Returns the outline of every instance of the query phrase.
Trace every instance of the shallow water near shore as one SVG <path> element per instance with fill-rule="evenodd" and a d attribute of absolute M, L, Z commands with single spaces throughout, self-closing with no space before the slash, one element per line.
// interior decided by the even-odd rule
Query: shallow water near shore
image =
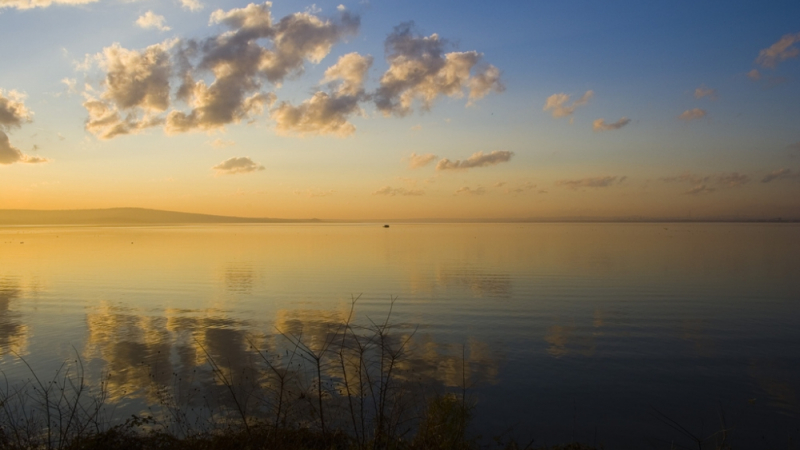
<path fill-rule="evenodd" d="M 603 443 L 608 448 L 665 447 L 682 436 L 658 417 L 657 410 L 703 438 L 721 428 L 721 413 L 736 448 L 794 448 L 800 440 L 800 228 L 795 224 L 579 224 L 392 224 L 245 225 L 148 227 L 0 227 L 0 365 L 10 381 L 27 378 L 27 369 L 13 353 L 22 355 L 37 373 L 47 376 L 66 359 L 80 356 L 94 380 L 109 372 L 111 397 L 123 412 L 139 412 L 154 400 L 149 385 L 169 383 L 173 374 L 190 373 L 207 365 L 197 344 L 230 359 L 245 358 L 249 339 L 267 345 L 278 330 L 290 330 L 312 340 L 324 328 L 345 319 L 356 295 L 356 321 L 384 320 L 394 297 L 391 322 L 414 332 L 416 363 L 435 369 L 437 386 L 459 390 L 465 381 L 476 404 L 474 429 L 485 436 L 506 433 L 541 445 L 575 441 Z"/>

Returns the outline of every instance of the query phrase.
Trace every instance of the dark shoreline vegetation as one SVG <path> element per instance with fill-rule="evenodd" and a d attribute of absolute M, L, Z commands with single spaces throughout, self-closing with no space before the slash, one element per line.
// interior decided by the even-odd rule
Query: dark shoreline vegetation
<path fill-rule="evenodd" d="M 248 339 L 250 360 L 233 362 L 225 354 L 212 354 L 200 341 L 195 341 L 210 369 L 211 383 L 202 388 L 200 383 L 173 372 L 171 385 L 158 384 L 152 374 L 154 402 L 146 411 L 123 419 L 115 415 L 114 396 L 109 387 L 114 373 L 105 373 L 98 382 L 91 381 L 80 355 L 63 363 L 52 378 L 41 378 L 23 357 L 16 355 L 28 370 L 28 380 L 15 383 L 0 379 L 0 448 L 12 450 L 33 449 L 121 449 L 125 450 L 168 449 L 406 450 L 539 449 L 587 450 L 603 448 L 602 441 L 590 445 L 574 442 L 548 446 L 531 441 L 519 443 L 512 438 L 476 436 L 471 430 L 471 419 L 477 404 L 471 396 L 464 352 L 456 371 L 461 380 L 458 386 L 436 383 L 414 364 L 413 338 L 417 329 L 391 323 L 391 306 L 384 320 L 361 326 L 353 323 L 355 298 L 345 321 L 311 336 L 277 329 L 282 344 L 264 352 L 253 341 Z M 724 421 L 721 430 L 705 438 L 697 437 L 670 418 L 662 415 L 659 420 L 689 438 L 693 448 L 729 449 Z M 687 448 L 670 443 L 668 448 Z"/>

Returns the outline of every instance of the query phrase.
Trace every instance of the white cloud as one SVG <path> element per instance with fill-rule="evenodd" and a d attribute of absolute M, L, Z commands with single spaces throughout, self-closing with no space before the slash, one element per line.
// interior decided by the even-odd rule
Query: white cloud
<path fill-rule="evenodd" d="M 571 179 L 559 180 L 555 182 L 555 185 L 562 186 L 572 189 L 585 188 L 601 188 L 608 187 L 621 182 L 625 180 L 628 177 L 608 176 L 601 176 L 597 177 L 590 177 L 579 179 Z"/>
<path fill-rule="evenodd" d="M 592 90 L 588 90 L 578 99 L 574 101 L 571 105 L 567 105 L 570 99 L 570 95 L 563 93 L 554 94 L 547 98 L 547 99 L 542 111 L 550 111 L 553 117 L 556 118 L 566 117 L 572 115 L 577 107 L 586 105 L 593 96 L 594 94 Z"/>
<path fill-rule="evenodd" d="M 183 8 L 189 10 L 193 12 L 196 12 L 201 10 L 205 7 L 197 0 L 181 0 L 181 4 Z"/>
<path fill-rule="evenodd" d="M 257 163 L 248 157 L 233 157 L 211 168 L 216 171 L 217 175 L 228 175 L 250 173 L 252 172 L 265 170 L 264 166 Z"/>
<path fill-rule="evenodd" d="M 780 63 L 788 59 L 794 58 L 800 55 L 800 49 L 794 46 L 795 43 L 800 42 L 800 33 L 795 34 L 787 34 L 768 48 L 761 50 L 755 62 L 763 67 L 774 68 Z"/>
<path fill-rule="evenodd" d="M 717 92 L 715 89 L 711 89 L 704 86 L 702 86 L 695 89 L 694 94 L 695 99 L 702 99 L 700 98 L 708 97 L 713 100 L 717 99 Z"/>
<path fill-rule="evenodd" d="M 605 123 L 605 119 L 598 119 L 593 122 L 593 131 L 603 131 L 616 130 L 621 128 L 630 123 L 631 119 L 623 117 L 616 122 L 612 123 Z"/>
<path fill-rule="evenodd" d="M 431 153 L 418 155 L 416 153 L 412 153 L 409 157 L 409 168 L 414 169 L 420 168 L 425 166 L 434 161 L 437 156 Z"/>
<path fill-rule="evenodd" d="M 164 16 L 158 15 L 152 11 L 148 11 L 138 18 L 135 22 L 135 24 L 142 28 L 147 29 L 157 29 L 161 31 L 167 31 L 172 29 L 164 24 L 166 20 Z"/>
<path fill-rule="evenodd" d="M 400 188 L 393 188 L 389 186 L 383 186 L 383 187 L 373 192 L 372 195 L 397 196 L 395 195 L 406 196 L 420 196 L 425 194 L 425 192 L 421 190 Z"/>
<path fill-rule="evenodd" d="M 0 0 L 0 9 L 5 8 L 27 9 L 48 7 L 52 5 L 66 5 L 66 6 L 87 4 L 96 2 L 99 0 Z"/>
<path fill-rule="evenodd" d="M 380 78 L 380 86 L 374 95 L 375 105 L 385 115 L 405 116 L 411 113 L 413 104 L 417 100 L 421 101 L 423 110 L 429 110 L 435 100 L 441 96 L 457 98 L 464 96 L 464 90 L 469 90 L 469 105 L 493 91 L 502 92 L 504 87 L 500 80 L 500 72 L 496 67 L 489 65 L 478 67 L 482 55 L 475 51 L 444 53 L 447 42 L 435 34 L 426 37 L 415 34 L 413 22 L 407 22 L 397 26 L 387 38 L 385 44 L 388 54 L 389 69 Z M 473 76 L 473 69 L 478 70 Z"/>
<path fill-rule="evenodd" d="M 684 111 L 683 113 L 678 116 L 679 119 L 689 121 L 699 119 L 704 117 L 708 114 L 705 110 L 698 108 L 693 109 Z"/>
<path fill-rule="evenodd" d="M 465 160 L 461 160 L 451 161 L 446 158 L 441 159 L 436 166 L 436 171 L 447 170 L 457 170 L 491 166 L 501 163 L 510 161 L 514 153 L 509 151 L 495 151 L 485 154 L 480 150 Z"/>

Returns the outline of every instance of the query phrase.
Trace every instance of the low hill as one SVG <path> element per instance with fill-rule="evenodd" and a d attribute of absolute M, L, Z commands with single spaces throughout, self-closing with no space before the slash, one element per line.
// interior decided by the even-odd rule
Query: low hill
<path fill-rule="evenodd" d="M 97 225 L 130 224 L 202 224 L 225 223 L 308 223 L 321 222 L 317 219 L 285 219 L 236 217 L 188 213 L 138 208 L 111 208 L 109 209 L 62 210 L 0 210 L 0 225 Z"/>

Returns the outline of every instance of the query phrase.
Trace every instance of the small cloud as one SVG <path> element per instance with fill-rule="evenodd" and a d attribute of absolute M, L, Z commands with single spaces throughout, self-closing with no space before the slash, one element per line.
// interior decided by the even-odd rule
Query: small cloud
<path fill-rule="evenodd" d="M 761 74 L 757 69 L 753 69 L 747 73 L 747 76 L 752 80 L 757 81 L 761 79 Z"/>
<path fill-rule="evenodd" d="M 252 172 L 265 170 L 265 167 L 255 162 L 248 157 L 233 157 L 211 168 L 216 171 L 218 175 L 228 175 L 250 173 Z"/>
<path fill-rule="evenodd" d="M 791 169 L 784 168 L 773 171 L 762 178 L 761 183 L 768 183 L 776 180 L 790 178 L 796 178 L 800 177 L 800 174 L 793 173 Z"/>
<path fill-rule="evenodd" d="M 59 141 L 63 141 L 67 138 L 60 133 L 57 133 L 57 137 Z"/>
<path fill-rule="evenodd" d="M 483 195 L 486 193 L 486 189 L 480 186 L 475 189 L 472 189 L 468 187 L 464 186 L 456 190 L 454 195 L 468 195 L 472 196 Z"/>
<path fill-rule="evenodd" d="M 345 11 L 346 9 L 346 8 L 343 4 L 339 4 L 337 7 L 337 10 L 340 11 Z"/>
<path fill-rule="evenodd" d="M 715 89 L 711 89 L 704 86 L 702 86 L 695 89 L 694 96 L 697 99 L 701 99 L 707 97 L 713 100 L 717 100 L 717 92 Z"/>
<path fill-rule="evenodd" d="M 411 127 L 410 130 L 414 131 L 418 131 L 423 129 L 422 125 L 418 124 Z"/>
<path fill-rule="evenodd" d="M 215 148 L 220 149 L 228 147 L 235 145 L 235 141 L 231 140 L 223 140 L 219 138 L 218 138 L 213 141 L 209 142 L 210 145 Z"/>
<path fill-rule="evenodd" d="M 78 92 L 76 85 L 77 85 L 77 80 L 75 79 L 65 78 L 60 81 L 67 87 L 67 93 L 70 94 L 77 94 Z"/>
<path fill-rule="evenodd" d="M 796 57 L 800 54 L 800 50 L 793 45 L 800 41 L 800 33 L 795 34 L 786 34 L 778 41 L 766 49 L 761 50 L 755 62 L 763 67 L 774 68 L 781 62 Z"/>
<path fill-rule="evenodd" d="M 661 181 L 669 183 L 676 182 L 686 182 L 691 183 L 696 185 L 705 183 L 710 180 L 710 176 L 701 176 L 695 175 L 689 172 L 685 172 L 679 175 L 668 177 L 664 177 L 660 178 Z"/>
<path fill-rule="evenodd" d="M 420 196 L 425 194 L 425 192 L 421 190 L 400 188 L 393 188 L 389 186 L 385 186 L 371 193 L 373 195 L 396 196 L 396 195 L 407 196 Z"/>
<path fill-rule="evenodd" d="M 414 169 L 420 168 L 425 166 L 432 162 L 437 156 L 431 153 L 419 155 L 415 154 L 417 153 L 412 153 L 409 157 L 409 168 Z"/>
<path fill-rule="evenodd" d="M 320 197 L 324 197 L 332 195 L 337 192 L 334 190 L 323 190 L 316 188 L 301 190 L 295 190 L 294 193 L 296 195 L 302 195 L 306 196 L 310 198 Z"/>
<path fill-rule="evenodd" d="M 441 159 L 436 166 L 436 171 L 447 170 L 465 170 L 471 168 L 485 167 L 495 165 L 501 163 L 510 161 L 514 153 L 509 151 L 495 151 L 485 154 L 480 150 L 465 160 L 461 160 L 451 161 L 446 158 Z"/>
<path fill-rule="evenodd" d="M 0 3 L 0 10 L 7 7 L 22 10 L 36 8 L 45 8 L 54 4 L 59 5 L 82 5 L 99 1 L 97 0 L 2 0 Z"/>
<path fill-rule="evenodd" d="M 627 117 L 623 117 L 616 122 L 607 124 L 604 119 L 598 119 L 593 122 L 593 128 L 595 132 L 614 130 L 620 129 L 631 122 L 631 119 L 625 118 Z"/>
<path fill-rule="evenodd" d="M 0 165 L 8 165 L 16 163 L 22 163 L 33 164 L 50 162 L 47 158 L 36 156 L 27 155 L 11 144 L 7 134 L 0 130 Z"/>
<path fill-rule="evenodd" d="M 738 173 L 732 173 L 728 174 L 723 174 L 716 177 L 717 183 L 726 187 L 739 187 L 750 182 L 750 177 L 746 175 Z"/>
<path fill-rule="evenodd" d="M 576 100 L 570 105 L 567 105 L 570 99 L 570 95 L 563 93 L 554 94 L 547 98 L 547 99 L 542 111 L 550 111 L 554 118 L 566 117 L 572 115 L 576 108 L 587 104 L 594 94 L 592 90 L 589 90 Z"/>
<path fill-rule="evenodd" d="M 695 186 L 688 190 L 682 193 L 685 195 L 697 195 L 707 193 L 711 193 L 715 191 L 715 190 L 716 189 L 707 187 L 705 184 L 701 184 Z"/>
<path fill-rule="evenodd" d="M 189 10 L 193 12 L 196 12 L 201 10 L 205 7 L 197 0 L 181 0 L 181 4 L 183 8 Z"/>
<path fill-rule="evenodd" d="M 559 180 L 555 182 L 555 185 L 562 186 L 572 189 L 585 188 L 603 188 L 611 186 L 616 183 L 624 181 L 627 177 L 609 176 L 601 176 L 597 177 L 589 177 L 580 179 L 566 180 Z"/>
<path fill-rule="evenodd" d="M 147 11 L 144 15 L 140 16 L 135 22 L 138 26 L 144 29 L 157 29 L 161 31 L 167 31 L 172 29 L 164 24 L 166 20 L 164 16 L 158 15 L 151 11 Z"/>
<path fill-rule="evenodd" d="M 705 110 L 698 108 L 693 109 L 684 111 L 678 118 L 682 120 L 689 121 L 699 119 L 704 117 L 708 114 Z"/>
<path fill-rule="evenodd" d="M 24 102 L 26 95 L 14 90 L 6 92 L 0 88 L 0 130 L 8 130 L 12 128 L 18 128 L 24 123 L 32 122 L 32 113 L 25 107 Z"/>
<path fill-rule="evenodd" d="M 504 182 L 498 182 L 494 184 L 494 187 L 498 188 L 506 185 L 508 183 Z"/>

